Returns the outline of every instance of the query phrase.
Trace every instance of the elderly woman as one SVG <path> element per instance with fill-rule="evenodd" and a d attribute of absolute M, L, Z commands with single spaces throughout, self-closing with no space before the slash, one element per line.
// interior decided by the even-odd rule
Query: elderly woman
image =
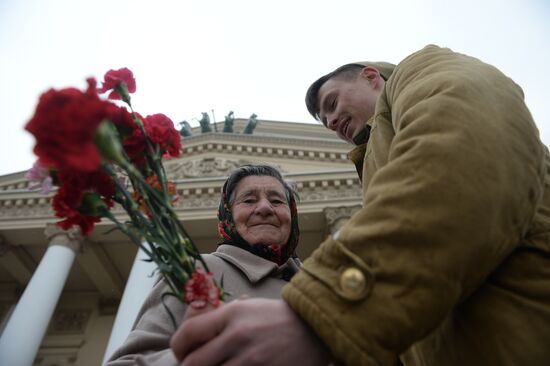
<path fill-rule="evenodd" d="M 245 295 L 252 297 L 280 298 L 280 290 L 298 269 L 301 264 L 294 253 L 299 239 L 299 231 L 295 199 L 296 193 L 275 168 L 265 165 L 246 165 L 235 170 L 229 177 L 223 186 L 218 215 L 219 221 L 218 230 L 223 240 L 214 253 L 202 255 L 217 281 L 222 279 L 227 301 Z M 136 365 L 178 365 L 177 361 L 169 347 L 170 339 L 176 330 L 160 298 L 167 289 L 167 285 L 161 280 L 154 287 L 142 307 L 132 331 L 124 344 L 111 357 L 108 366 Z M 169 295 L 164 301 L 176 319 L 176 323 L 180 324 L 186 311 L 186 306 Z"/>

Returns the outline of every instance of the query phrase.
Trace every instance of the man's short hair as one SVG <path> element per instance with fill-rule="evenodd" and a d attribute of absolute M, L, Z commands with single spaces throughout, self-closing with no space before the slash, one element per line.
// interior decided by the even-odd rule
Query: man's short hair
<path fill-rule="evenodd" d="M 320 122 L 319 113 L 320 112 L 318 97 L 319 91 L 326 81 L 330 79 L 337 79 L 350 81 L 356 79 L 360 74 L 360 72 L 364 67 L 369 66 L 376 68 L 383 80 L 388 81 L 396 66 L 393 64 L 385 62 L 376 62 L 365 61 L 361 62 L 358 62 L 346 64 L 323 76 L 314 82 L 307 91 L 305 100 L 307 109 L 312 116 Z"/>
<path fill-rule="evenodd" d="M 316 120 L 320 121 L 319 114 L 318 94 L 320 89 L 324 84 L 324 83 L 330 79 L 349 80 L 353 80 L 358 77 L 360 72 L 365 66 L 358 64 L 346 64 L 321 77 L 313 83 L 311 85 L 307 90 L 305 100 L 306 106 L 309 112 Z"/>

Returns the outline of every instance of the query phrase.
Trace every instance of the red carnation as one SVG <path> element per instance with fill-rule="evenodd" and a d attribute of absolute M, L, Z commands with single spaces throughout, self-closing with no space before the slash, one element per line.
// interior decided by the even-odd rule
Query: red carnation
<path fill-rule="evenodd" d="M 77 171 L 91 172 L 97 170 L 101 161 L 101 156 L 94 143 L 95 132 L 100 123 L 112 114 L 112 104 L 100 99 L 95 91 L 95 80 L 88 78 L 88 88 L 86 93 L 74 88 L 69 88 L 58 90 L 51 89 L 43 94 L 41 96 L 34 115 L 28 123 L 25 128 L 36 137 L 34 151 L 44 165 L 50 166 L 59 169 L 69 167 Z"/>
<path fill-rule="evenodd" d="M 104 93 L 110 90 L 112 90 L 108 97 L 110 99 L 123 99 L 119 93 L 116 89 L 120 83 L 125 83 L 128 93 L 134 93 L 136 90 L 136 81 L 133 75 L 132 71 L 127 68 L 122 68 L 117 70 L 109 70 L 104 76 L 104 80 L 101 88 L 97 90 L 100 93 Z"/>
<path fill-rule="evenodd" d="M 137 114 L 137 115 L 143 122 L 145 131 L 153 145 L 158 145 L 160 152 L 163 156 L 166 152 L 169 156 L 176 157 L 180 155 L 182 147 L 181 142 L 181 137 L 178 132 L 174 127 L 173 123 L 168 117 L 163 114 L 158 114 L 150 115 L 144 118 Z M 132 163 L 138 166 L 144 166 L 146 162 L 145 159 L 145 150 L 147 145 L 140 129 L 136 128 L 130 136 L 123 140 L 123 146 Z"/>
<path fill-rule="evenodd" d="M 184 283 L 185 293 L 185 301 L 196 308 L 204 308 L 209 303 L 216 307 L 218 307 L 220 303 L 220 289 L 215 285 L 212 272 L 205 273 L 201 268 L 196 268 L 191 277 Z"/>
<path fill-rule="evenodd" d="M 181 137 L 178 131 L 174 127 L 172 120 L 163 114 L 159 113 L 159 114 L 150 115 L 145 118 L 144 123 L 145 130 L 150 139 L 153 144 L 159 145 L 160 149 L 163 154 L 166 152 L 169 156 L 176 157 L 180 155 L 182 147 L 181 142 Z"/>
<path fill-rule="evenodd" d="M 68 229 L 75 225 L 80 226 L 83 235 L 86 236 L 92 231 L 94 224 L 100 221 L 100 215 L 86 214 L 81 212 L 85 193 L 96 192 L 101 196 L 104 204 L 108 207 L 113 207 L 112 197 L 115 192 L 115 187 L 113 182 L 109 176 L 101 170 L 96 172 L 89 173 L 75 172 L 71 170 L 57 171 L 57 177 L 60 182 L 60 187 L 54 196 L 52 206 L 57 217 L 65 219 L 57 223 L 62 229 Z"/>
<path fill-rule="evenodd" d="M 111 103 L 109 110 L 109 119 L 115 126 L 122 139 L 132 134 L 134 130 L 139 129 L 138 125 L 134 122 L 132 115 L 126 108 L 117 106 Z"/>
<path fill-rule="evenodd" d="M 136 165 L 138 167 L 142 167 L 146 164 L 145 152 L 147 145 L 143 134 L 140 128 L 134 123 L 135 127 L 131 133 L 122 141 L 122 145 L 132 164 Z M 135 114 L 143 123 L 145 119 L 138 113 Z"/>
<path fill-rule="evenodd" d="M 62 186 L 57 192 L 53 199 L 52 206 L 57 217 L 65 219 L 56 223 L 58 226 L 65 230 L 69 229 L 76 225 L 80 227 L 82 233 L 85 237 L 92 231 L 95 224 L 100 221 L 100 217 L 94 216 L 94 217 L 81 214 L 74 206 L 71 202 L 81 202 L 83 197 L 83 192 L 72 191 Z"/>

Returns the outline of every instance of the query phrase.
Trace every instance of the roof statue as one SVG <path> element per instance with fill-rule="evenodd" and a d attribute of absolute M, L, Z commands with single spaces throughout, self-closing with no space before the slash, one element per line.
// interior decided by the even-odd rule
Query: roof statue
<path fill-rule="evenodd" d="M 234 113 L 235 112 L 231 111 L 225 117 L 223 132 L 226 133 L 232 133 L 234 132 L 233 128 L 234 122 Z"/>
<path fill-rule="evenodd" d="M 253 134 L 253 131 L 258 123 L 257 116 L 254 112 L 249 118 L 245 127 L 242 132 L 244 134 Z"/>
<path fill-rule="evenodd" d="M 199 121 L 201 128 L 201 133 L 205 133 L 212 132 L 211 124 L 209 115 L 205 112 L 202 112 L 202 117 Z"/>
<path fill-rule="evenodd" d="M 190 124 L 185 120 L 181 122 L 179 122 L 180 128 L 179 132 L 181 136 L 186 137 L 191 136 L 192 134 L 192 130 Z"/>

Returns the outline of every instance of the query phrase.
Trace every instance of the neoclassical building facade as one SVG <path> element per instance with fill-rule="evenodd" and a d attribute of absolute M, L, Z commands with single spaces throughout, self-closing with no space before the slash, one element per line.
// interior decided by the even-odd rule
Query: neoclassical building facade
<path fill-rule="evenodd" d="M 125 338 L 140 304 L 151 285 L 150 267 L 142 261 L 135 246 L 106 221 L 100 223 L 89 237 L 83 238 L 77 230 L 63 231 L 56 226 L 51 206 L 52 194 L 45 196 L 31 190 L 22 172 L 0 176 L 0 350 L 19 346 L 29 359 L 21 364 L 41 366 L 97 366 Z M 287 179 L 295 183 L 300 199 L 298 206 L 302 239 L 297 252 L 303 260 L 331 233 L 350 217 L 361 206 L 361 189 L 355 168 L 347 159 L 348 146 L 320 125 L 260 120 L 253 134 L 215 132 L 201 133 L 200 128 L 194 128 L 191 136 L 183 138 L 183 153 L 180 158 L 164 161 L 168 176 L 175 182 L 180 197 L 176 204 L 176 210 L 181 221 L 202 252 L 214 251 L 218 242 L 216 217 L 221 185 L 232 170 L 242 164 L 264 162 L 278 167 Z M 242 131 L 246 123 L 245 119 L 235 119 L 234 124 L 235 131 Z M 114 210 L 117 216 L 124 218 L 122 210 Z"/>

